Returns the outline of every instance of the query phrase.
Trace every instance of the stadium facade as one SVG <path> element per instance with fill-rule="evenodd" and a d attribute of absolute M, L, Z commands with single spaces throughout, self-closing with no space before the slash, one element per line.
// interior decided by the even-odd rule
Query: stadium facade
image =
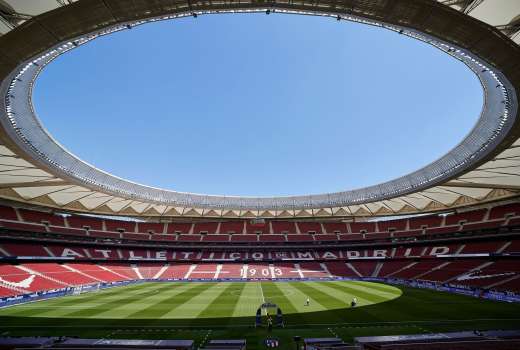
<path fill-rule="evenodd" d="M 414 329 L 424 333 L 431 326 L 451 330 L 520 328 L 517 313 L 520 300 L 520 120 L 518 106 L 520 91 L 520 3 L 516 0 L 348 0 L 317 2 L 291 1 L 199 1 L 55 0 L 28 1 L 0 0 L 0 267 L 0 332 L 45 335 L 74 330 L 79 334 L 124 337 L 126 327 L 137 327 L 131 332 L 155 332 L 158 326 L 210 328 L 199 345 L 206 342 L 214 324 L 224 328 L 253 316 L 259 303 L 270 304 L 270 297 L 283 304 L 288 323 L 312 328 L 318 326 L 328 335 L 356 331 L 338 321 L 376 323 L 383 319 L 404 327 L 381 325 L 402 334 Z M 308 196 L 260 198 L 209 195 L 171 191 L 134 183 L 117 177 L 82 161 L 59 144 L 40 122 L 32 104 L 32 88 L 39 74 L 53 59 L 97 38 L 144 24 L 188 16 L 254 12 L 323 16 L 323 20 L 354 21 L 420 40 L 460 61 L 478 77 L 483 89 L 484 101 L 480 117 L 468 136 L 444 156 L 420 170 L 389 182 L 355 190 Z M 520 332 L 488 332 L 485 339 L 475 333 L 440 334 L 438 339 L 459 336 L 463 344 L 488 342 L 496 349 L 520 343 Z M 36 338 L 40 342 L 93 347 L 92 340 Z M 78 299 L 53 300 L 58 297 L 123 286 L 100 296 L 91 293 Z M 279 332 L 287 350 L 295 334 Z M 257 331 L 240 328 L 238 335 L 259 336 Z M 99 347 L 121 346 L 116 340 L 108 340 Z M 232 350 L 246 350 L 244 340 Z M 353 296 L 361 304 L 347 307 Z M 49 299 L 37 305 L 24 303 Z M 269 338 L 271 345 L 279 339 Z"/>
<path fill-rule="evenodd" d="M 214 2 L 210 4 L 193 2 L 150 1 L 137 4 L 114 0 L 110 1 L 47 1 L 29 5 L 14 1 L 2 1 L 0 12 L 5 33 L 0 37 L 1 57 L 1 108 L 3 112 L 1 136 L 0 197 L 10 201 L 46 208 L 51 211 L 65 211 L 150 218 L 262 218 L 327 217 L 336 218 L 382 216 L 456 210 L 508 199 L 515 200 L 520 185 L 518 168 L 520 125 L 518 116 L 519 72 L 520 50 L 514 40 L 518 40 L 518 8 L 513 1 L 501 1 L 501 7 L 490 1 L 345 1 L 310 4 L 303 2 Z M 360 189 L 317 195 L 263 198 L 223 196 L 176 192 L 134 183 L 109 174 L 79 159 L 54 140 L 37 118 L 31 102 L 32 87 L 40 71 L 56 57 L 98 37 L 151 22 L 204 14 L 264 11 L 322 16 L 338 20 L 347 20 L 375 26 L 423 41 L 461 61 L 476 74 L 483 87 L 485 99 L 480 117 L 470 134 L 447 154 L 424 168 L 392 181 Z"/>

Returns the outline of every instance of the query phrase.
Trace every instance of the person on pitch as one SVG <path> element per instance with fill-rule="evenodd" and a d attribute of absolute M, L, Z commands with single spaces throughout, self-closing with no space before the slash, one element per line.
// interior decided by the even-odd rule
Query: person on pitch
<path fill-rule="evenodd" d="M 306 303 L 305 305 L 308 306 L 310 305 L 310 300 L 307 296 Z"/>
<path fill-rule="evenodd" d="M 355 296 L 352 300 L 351 305 L 351 307 L 355 307 L 357 304 L 357 299 Z"/>

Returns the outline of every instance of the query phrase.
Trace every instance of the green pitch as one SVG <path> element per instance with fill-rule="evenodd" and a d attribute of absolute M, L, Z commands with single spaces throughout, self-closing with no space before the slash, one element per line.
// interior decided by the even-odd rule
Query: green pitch
<path fill-rule="evenodd" d="M 74 335 L 82 337 L 117 338 L 195 339 L 199 345 L 209 338 L 248 338 L 248 348 L 260 348 L 268 332 L 265 328 L 254 329 L 255 315 L 258 308 L 265 300 L 278 305 L 284 313 L 285 329 L 274 329 L 271 334 L 282 340 L 282 348 L 293 348 L 291 341 L 293 335 L 308 337 L 325 337 L 338 336 L 349 342 L 354 336 L 417 333 L 470 329 L 481 329 L 520 328 L 520 305 L 495 302 L 446 293 L 360 281 L 321 282 L 150 282 L 16 306 L 0 310 L 0 333 L 7 335 Z M 358 301 L 358 306 L 351 308 L 350 303 L 355 296 Z M 308 297 L 311 304 L 305 305 Z"/>

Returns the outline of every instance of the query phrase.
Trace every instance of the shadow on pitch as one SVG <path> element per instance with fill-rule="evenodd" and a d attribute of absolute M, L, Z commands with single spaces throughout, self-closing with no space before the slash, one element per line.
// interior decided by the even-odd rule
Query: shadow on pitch
<path fill-rule="evenodd" d="M 520 305 L 495 302 L 459 295 L 409 288 L 402 288 L 403 294 L 398 298 L 376 304 L 315 312 L 308 312 L 284 315 L 284 322 L 287 327 L 324 327 L 337 324 L 388 324 L 394 322 L 433 321 L 444 322 L 450 320 L 501 319 L 508 319 L 520 326 L 517 316 L 520 312 Z M 256 317 L 252 315 L 248 317 L 181 318 L 173 319 L 134 318 L 130 319 L 112 318 L 59 318 L 0 316 L 0 331 L 28 335 L 53 335 L 60 334 L 86 336 L 97 331 L 104 331 L 122 329 L 128 329 L 193 328 L 213 328 L 254 327 Z"/>

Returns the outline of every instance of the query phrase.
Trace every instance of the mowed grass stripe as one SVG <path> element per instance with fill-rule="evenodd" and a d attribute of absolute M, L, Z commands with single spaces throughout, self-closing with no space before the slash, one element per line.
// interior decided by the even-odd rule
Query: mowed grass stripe
<path fill-rule="evenodd" d="M 356 281 L 350 284 L 351 288 L 357 289 L 363 292 L 380 295 L 387 298 L 392 298 L 401 294 L 398 290 L 395 291 L 381 290 L 381 288 L 375 288 L 372 286 L 366 283 L 359 283 L 359 281 Z"/>
<path fill-rule="evenodd" d="M 361 285 L 368 288 L 378 290 L 387 293 L 399 295 L 402 294 L 402 290 L 397 287 L 390 285 L 386 285 L 381 283 L 365 281 L 352 281 L 350 282 L 354 285 Z"/>
<path fill-rule="evenodd" d="M 280 285 L 281 289 L 282 290 L 298 312 L 310 312 L 323 311 L 327 308 L 314 298 L 314 295 L 310 295 L 306 292 L 296 287 L 293 282 L 287 282 Z M 310 303 L 307 307 L 306 302 L 307 298 L 310 298 Z"/>
<path fill-rule="evenodd" d="M 239 298 L 236 302 L 232 315 L 233 317 L 248 316 L 255 315 L 257 309 L 263 301 L 261 289 L 260 282 L 245 282 L 243 288 Z"/>
<path fill-rule="evenodd" d="M 90 307 L 94 307 L 115 296 L 121 298 L 128 295 L 128 292 L 136 291 L 137 294 L 144 289 L 153 288 L 144 284 L 139 284 L 137 285 L 118 287 L 114 287 L 109 290 L 105 290 L 97 292 L 89 292 L 84 294 L 69 296 L 32 303 L 24 304 L 3 310 L 2 315 L 7 316 L 20 316 L 27 317 L 44 315 L 48 313 L 58 315 L 60 314 L 58 310 L 63 310 L 63 313 L 70 312 L 72 308 L 81 309 Z"/>
<path fill-rule="evenodd" d="M 188 301 L 196 295 L 210 288 L 215 284 L 212 283 L 185 283 L 186 289 L 179 293 L 169 294 L 164 298 L 146 307 L 127 316 L 127 318 L 142 319 L 149 319 L 147 318 L 157 319 L 161 317 L 177 307 Z"/>
<path fill-rule="evenodd" d="M 328 290 L 328 292 L 320 288 L 307 284 L 304 282 L 294 282 L 290 285 L 300 290 L 304 294 L 312 296 L 312 300 L 319 303 L 325 310 L 329 310 L 345 309 L 346 307 L 345 298 L 343 297 L 343 293 L 333 290 Z M 330 322 L 342 322 L 343 318 L 341 317 L 341 313 L 329 313 L 328 317 L 327 317 Z M 317 285 L 313 283 L 313 285 L 319 286 Z"/>
<path fill-rule="evenodd" d="M 101 313 L 96 315 L 97 318 L 114 318 L 114 315 L 117 315 L 117 318 L 124 318 L 141 310 L 147 308 L 151 305 L 160 305 L 164 299 L 168 299 L 185 291 L 185 290 L 195 287 L 187 283 L 168 283 L 171 285 L 164 288 L 155 288 L 147 293 L 140 299 L 129 304 L 123 304 L 111 310 L 105 310 Z"/>
<path fill-rule="evenodd" d="M 195 295 L 190 299 L 179 305 L 173 310 L 161 316 L 163 318 L 185 319 L 190 319 L 197 318 L 202 311 L 210 304 L 216 299 L 230 286 L 230 282 L 222 282 L 220 283 L 214 284 L 209 288 Z"/>
<path fill-rule="evenodd" d="M 87 318 L 94 317 L 102 313 L 124 305 L 129 305 L 142 299 L 144 295 L 148 295 L 151 290 L 157 289 L 157 286 L 151 285 L 143 288 L 138 293 L 129 295 L 125 293 L 121 293 L 121 296 L 116 298 L 112 298 L 101 303 L 97 306 L 71 312 L 59 313 L 51 313 L 51 316 L 59 316 L 71 318 Z M 160 291 L 164 291 L 172 287 L 169 285 L 165 285 L 159 288 Z"/>
<path fill-rule="evenodd" d="M 353 282 L 326 282 L 324 283 L 327 287 L 340 290 L 350 294 L 358 299 L 358 306 L 349 310 L 346 316 L 348 317 L 347 322 L 388 321 L 389 317 L 393 319 L 411 320 L 414 318 L 406 312 L 406 306 L 398 302 L 398 294 L 394 298 L 390 298 L 379 295 L 379 291 L 374 289 L 369 293 L 366 291 L 360 290 L 357 288 L 351 288 Z M 384 306 L 380 305 L 384 302 Z"/>
<path fill-rule="evenodd" d="M 316 323 L 312 313 L 325 310 L 318 302 L 311 302 L 310 306 L 306 306 L 305 303 L 307 296 L 291 286 L 289 282 L 283 282 L 279 283 L 273 282 L 262 283 L 262 284 L 266 301 L 271 301 L 277 304 L 281 309 L 284 315 L 284 318 L 288 324 L 295 324 Z"/>
<path fill-rule="evenodd" d="M 269 282 L 260 282 L 261 287 L 263 291 L 263 293 L 265 300 L 275 303 L 281 308 L 284 313 L 297 313 L 298 311 L 291 301 L 286 297 L 284 292 L 281 289 L 283 283 Z"/>
<path fill-rule="evenodd" d="M 197 318 L 216 318 L 223 317 L 228 318 L 226 323 L 230 323 L 230 318 L 233 314 L 235 308 L 246 285 L 246 283 L 229 283 L 229 285 L 221 292 L 219 296 L 210 303 L 198 314 Z"/>
<path fill-rule="evenodd" d="M 377 290 L 368 291 L 366 288 L 362 289 L 352 287 L 351 283 L 339 282 L 323 282 L 328 286 L 335 289 L 342 291 L 349 294 L 353 297 L 357 297 L 359 305 L 366 305 L 383 302 L 389 300 L 389 298 L 381 296 Z"/>
<path fill-rule="evenodd" d="M 58 306 L 67 305 L 76 305 L 78 301 L 82 302 L 91 300 L 95 302 L 101 300 L 109 299 L 115 296 L 117 297 L 123 293 L 127 293 L 138 292 L 144 288 L 149 288 L 148 283 L 140 283 L 138 284 L 134 284 L 123 286 L 119 286 L 97 291 L 89 292 L 82 294 L 69 296 L 52 300 L 54 305 Z"/>

